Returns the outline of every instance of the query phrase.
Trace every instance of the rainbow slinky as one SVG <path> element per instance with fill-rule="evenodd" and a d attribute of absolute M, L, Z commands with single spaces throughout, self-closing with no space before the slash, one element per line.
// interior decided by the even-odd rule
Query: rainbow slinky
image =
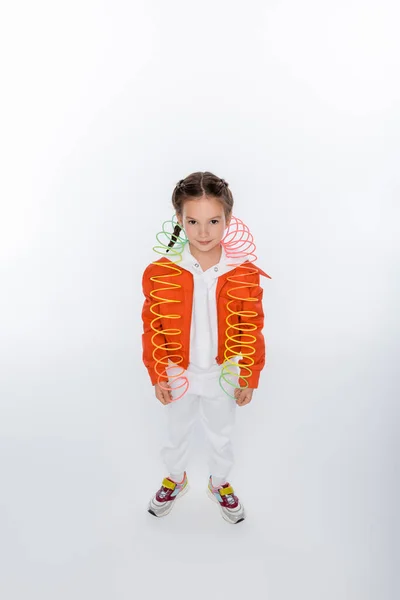
<path fill-rule="evenodd" d="M 224 387 L 223 382 L 231 387 L 243 389 L 248 387 L 248 379 L 252 374 L 254 359 L 256 338 L 251 332 L 256 330 L 257 326 L 251 319 L 257 316 L 257 312 L 250 310 L 234 310 L 232 304 L 238 301 L 253 302 L 257 299 L 248 295 L 248 289 L 257 285 L 246 280 L 246 276 L 259 272 L 250 264 L 257 259 L 253 237 L 248 228 L 240 219 L 232 216 L 229 226 L 221 242 L 227 257 L 241 261 L 227 264 L 235 268 L 235 275 L 226 277 L 233 285 L 228 292 L 230 299 L 227 304 L 228 314 L 226 321 L 226 337 L 224 359 L 219 379 L 220 386 L 229 397 L 234 398 Z M 176 261 L 152 261 L 165 270 L 164 274 L 150 277 L 158 286 L 149 293 L 154 300 L 150 308 L 155 317 L 150 323 L 154 333 L 152 339 L 155 368 L 158 378 L 158 383 L 162 389 L 169 391 L 184 390 L 170 401 L 178 401 L 189 389 L 189 382 L 184 369 L 173 375 L 166 375 L 166 369 L 172 362 L 175 368 L 182 363 L 184 357 L 178 352 L 182 349 L 181 339 L 182 331 L 178 328 L 163 329 L 163 333 L 177 338 L 177 342 L 166 342 L 160 345 L 154 340 L 161 333 L 155 326 L 156 322 L 163 318 L 180 319 L 180 314 L 158 312 L 157 308 L 163 304 L 172 304 L 179 301 L 161 296 L 164 291 L 182 287 L 173 280 L 183 272 L 178 265 L 182 258 L 182 252 L 187 240 L 184 230 L 180 230 L 184 237 L 178 237 L 172 247 L 168 247 L 177 221 L 175 214 L 171 219 L 163 223 L 162 231 L 156 234 L 158 244 L 153 247 L 154 252 L 167 257 L 177 257 Z M 245 386 L 234 385 L 228 376 L 236 377 L 238 368 L 236 360 L 241 357 L 240 368 L 240 379 L 246 382 Z M 247 296 L 240 295 L 240 290 L 247 290 Z M 239 316 L 239 323 L 234 323 L 233 316 Z"/>

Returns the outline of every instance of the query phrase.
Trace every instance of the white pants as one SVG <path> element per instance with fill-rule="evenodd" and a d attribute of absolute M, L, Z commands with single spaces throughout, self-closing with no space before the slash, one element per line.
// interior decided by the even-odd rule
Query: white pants
<path fill-rule="evenodd" d="M 227 479 L 234 460 L 231 438 L 231 434 L 235 423 L 236 407 L 236 401 L 228 396 L 221 388 L 218 382 L 218 374 L 215 370 L 209 373 L 185 373 L 189 380 L 189 389 L 181 398 L 165 406 L 167 417 L 167 429 L 166 442 L 161 451 L 161 455 L 169 473 L 180 473 L 187 470 L 190 436 L 199 415 L 204 428 L 208 449 L 208 459 L 209 473 L 215 477 Z M 235 387 L 239 377 L 233 375 L 229 378 Z M 172 392 L 173 397 L 180 396 L 182 388 Z M 228 385 L 228 392 L 233 396 L 234 387 Z"/>

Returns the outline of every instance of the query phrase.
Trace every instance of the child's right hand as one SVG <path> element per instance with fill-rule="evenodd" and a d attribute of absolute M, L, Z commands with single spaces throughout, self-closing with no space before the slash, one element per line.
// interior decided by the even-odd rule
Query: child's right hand
<path fill-rule="evenodd" d="M 159 384 L 155 384 L 155 394 L 157 398 L 161 403 L 165 405 L 169 404 L 172 400 L 172 396 L 171 391 L 166 390 L 162 388 Z"/>

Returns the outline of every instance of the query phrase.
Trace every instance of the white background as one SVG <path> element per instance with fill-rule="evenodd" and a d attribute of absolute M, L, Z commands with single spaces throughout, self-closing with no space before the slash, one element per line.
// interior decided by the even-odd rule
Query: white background
<path fill-rule="evenodd" d="M 395 600 L 396 588 L 398 449 L 396 445 L 399 340 L 400 51 L 398 2 L 296 0 L 231 2 L 93 1 L 45 2 L 9 2 L 1 14 L 1 120 L 0 321 L 1 463 L 0 494 L 1 596 L 8 599 L 104 600 L 255 597 L 270 600 Z M 247 509 L 248 520 L 234 528 L 225 522 L 204 493 L 208 475 L 201 430 L 195 436 L 189 476 L 192 489 L 166 519 L 157 520 L 146 512 L 147 503 L 165 474 L 159 453 L 165 415 L 141 360 L 141 274 L 151 258 L 156 233 L 172 214 L 171 193 L 178 180 L 197 170 L 210 170 L 228 181 L 235 197 L 235 214 L 248 224 L 257 242 L 258 263 L 273 279 L 264 281 L 267 364 L 251 405 L 238 409 L 235 442 L 236 463 L 230 480 Z"/>

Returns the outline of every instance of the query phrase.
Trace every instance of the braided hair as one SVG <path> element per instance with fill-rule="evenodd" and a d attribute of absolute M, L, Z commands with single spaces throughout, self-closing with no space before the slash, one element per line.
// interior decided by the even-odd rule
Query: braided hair
<path fill-rule="evenodd" d="M 223 206 L 226 218 L 231 214 L 234 201 L 228 182 L 210 172 L 195 172 L 182 179 L 177 183 L 172 195 L 172 203 L 177 215 L 181 216 L 185 200 L 200 198 L 207 196 L 211 196 L 220 201 Z M 174 228 L 168 247 L 172 247 L 179 237 L 182 227 L 177 223 Z"/>

